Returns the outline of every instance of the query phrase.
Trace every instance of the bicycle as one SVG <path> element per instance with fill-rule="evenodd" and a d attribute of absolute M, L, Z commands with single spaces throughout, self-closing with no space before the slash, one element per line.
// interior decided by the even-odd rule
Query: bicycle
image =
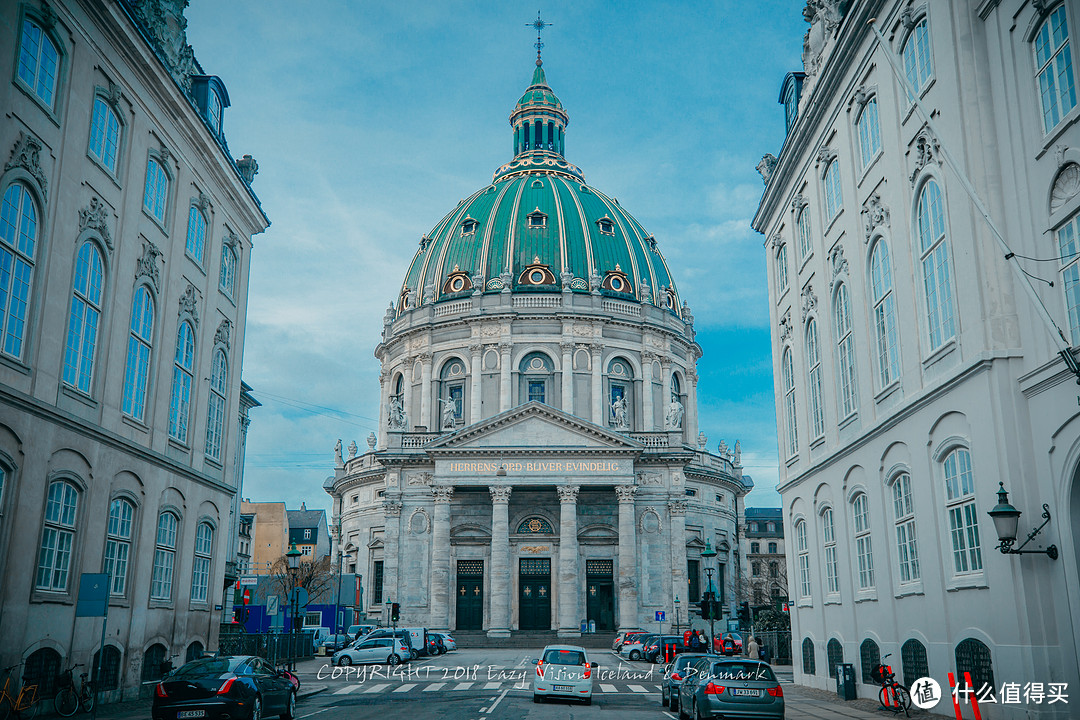
<path fill-rule="evenodd" d="M 72 717 L 81 707 L 83 711 L 89 713 L 93 708 L 95 700 L 95 695 L 93 683 L 87 681 L 88 673 L 80 673 L 81 687 L 77 689 L 72 679 L 74 669 L 83 664 L 75 664 L 58 678 L 59 689 L 54 699 L 54 705 L 57 713 L 63 717 Z"/>
<path fill-rule="evenodd" d="M 30 720 L 38 713 L 37 694 L 38 686 L 34 684 L 23 684 L 16 695 L 10 694 L 14 689 L 12 685 L 12 672 L 20 665 L 15 665 L 4 669 L 5 680 L 0 692 L 0 720 L 7 720 L 12 715 L 23 720 Z"/>
<path fill-rule="evenodd" d="M 897 682 L 891 666 L 881 663 L 870 673 L 874 680 L 882 685 L 879 695 L 879 701 L 883 709 L 899 714 L 902 710 L 906 717 L 910 716 L 908 712 L 911 704 L 910 690 Z M 882 662 L 892 654 L 891 653 L 881 657 Z"/>

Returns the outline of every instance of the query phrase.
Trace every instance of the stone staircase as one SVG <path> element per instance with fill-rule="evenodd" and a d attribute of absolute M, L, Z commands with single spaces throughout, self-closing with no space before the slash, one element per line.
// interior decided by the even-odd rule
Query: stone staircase
<path fill-rule="evenodd" d="M 560 644 L 575 645 L 589 649 L 610 649 L 617 633 L 604 633 L 586 634 L 576 638 L 558 638 L 556 631 L 513 631 L 510 638 L 489 638 L 485 631 L 452 631 L 452 635 L 460 649 L 483 648 L 521 648 L 526 649 L 541 648 L 547 645 Z"/>

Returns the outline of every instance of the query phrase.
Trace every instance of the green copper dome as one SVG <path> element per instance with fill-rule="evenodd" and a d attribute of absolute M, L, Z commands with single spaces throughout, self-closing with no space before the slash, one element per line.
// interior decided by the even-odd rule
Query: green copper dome
<path fill-rule="evenodd" d="M 539 59 L 532 82 L 509 118 L 514 131 L 514 159 L 494 172 L 493 182 L 460 203 L 423 238 L 406 276 L 398 302 L 398 312 L 426 303 L 452 300 L 482 293 L 515 292 L 596 292 L 608 296 L 653 304 L 678 314 L 680 303 L 675 286 L 654 238 L 614 199 L 587 185 L 581 171 L 563 158 L 564 134 L 569 117 L 547 83 Z"/>

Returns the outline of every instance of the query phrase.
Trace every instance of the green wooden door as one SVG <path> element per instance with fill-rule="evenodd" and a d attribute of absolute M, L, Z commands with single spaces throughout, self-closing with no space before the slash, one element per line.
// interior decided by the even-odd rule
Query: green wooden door
<path fill-rule="evenodd" d="M 521 558 L 519 568 L 519 630 L 551 630 L 551 558 Z"/>
<path fill-rule="evenodd" d="M 457 564 L 456 603 L 456 630 L 482 630 L 483 614 L 483 560 L 459 560 Z"/>
<path fill-rule="evenodd" d="M 611 632 L 615 630 L 613 560 L 586 560 L 586 615 L 588 620 L 596 622 L 596 632 Z"/>

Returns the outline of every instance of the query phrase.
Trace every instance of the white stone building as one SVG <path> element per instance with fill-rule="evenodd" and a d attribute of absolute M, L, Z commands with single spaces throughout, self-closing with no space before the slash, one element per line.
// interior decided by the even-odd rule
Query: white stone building
<path fill-rule="evenodd" d="M 982 705 L 983 717 L 1068 717 L 1076 704 L 1000 704 L 1004 683 L 1067 683 L 1076 694 L 1080 640 L 1080 419 L 1075 378 L 1012 263 L 1054 285 L 1034 280 L 1034 292 L 1072 344 L 1080 343 L 1080 293 L 1076 237 L 1080 207 L 1080 135 L 1075 38 L 1080 34 L 1080 6 L 1074 2 L 995 0 L 951 2 L 871 1 L 848 3 L 825 0 L 808 3 L 803 73 L 790 73 L 782 88 L 788 134 L 777 159 L 767 155 L 760 166 L 767 187 L 752 226 L 765 235 L 768 255 L 782 498 L 788 543 L 796 682 L 825 688 L 839 659 L 855 664 L 860 696 L 877 696 L 867 672 L 886 652 L 902 683 L 929 674 L 948 688 L 947 673 L 970 671 L 975 685 L 993 684 L 999 705 Z M 1027 550 L 1056 546 L 1061 556 L 1001 554 L 989 511 L 1001 482 L 1022 514 L 1019 543 L 1038 523 L 1045 502 L 1052 519 Z M 885 49 L 899 56 L 899 66 L 933 116 L 936 135 L 892 71 Z M 1007 259 L 963 185 L 965 176 L 1016 255 Z M 877 44 L 869 20 L 884 34 L 885 48 Z M 948 699 L 934 711 L 952 713 Z"/>
<path fill-rule="evenodd" d="M 498 638 L 523 629 L 578 636 L 581 619 L 593 620 L 600 631 L 655 626 L 655 611 L 667 612 L 666 629 L 675 618 L 676 596 L 681 621 L 704 586 L 706 540 L 719 550 L 715 578 L 732 588 L 736 513 L 752 483 L 741 472 L 738 449 L 721 457 L 707 453 L 697 427 L 696 364 L 702 351 L 695 341 L 690 309 L 682 303 L 654 238 L 613 199 L 586 184 L 581 172 L 562 157 L 567 114 L 547 84 L 538 59 L 532 83 L 511 114 L 515 159 L 497 170 L 492 182 L 458 205 L 421 241 L 396 303 L 391 303 L 376 355 L 382 363 L 382 426 L 368 441 L 372 451 L 359 456 L 353 443 L 327 483 L 343 550 L 364 577 L 368 617 L 387 620 L 385 602 L 399 602 L 403 623 L 486 632 Z"/>
<path fill-rule="evenodd" d="M 52 698 L 56 672 L 79 662 L 91 669 L 98 658 L 102 621 L 74 616 L 81 573 L 108 573 L 110 598 L 103 684 L 108 698 L 131 697 L 171 659 L 177 662 L 216 645 L 226 573 L 234 545 L 230 509 L 240 479 L 246 409 L 240 382 L 252 237 L 269 223 L 250 187 L 255 161 L 234 161 L 225 141 L 223 115 L 229 103 L 224 84 L 197 64 L 185 37 L 184 1 L 36 1 L 0 4 L 0 146 L 4 152 L 0 189 L 0 667 L 24 663 L 24 677 L 39 684 L 39 697 Z"/>

